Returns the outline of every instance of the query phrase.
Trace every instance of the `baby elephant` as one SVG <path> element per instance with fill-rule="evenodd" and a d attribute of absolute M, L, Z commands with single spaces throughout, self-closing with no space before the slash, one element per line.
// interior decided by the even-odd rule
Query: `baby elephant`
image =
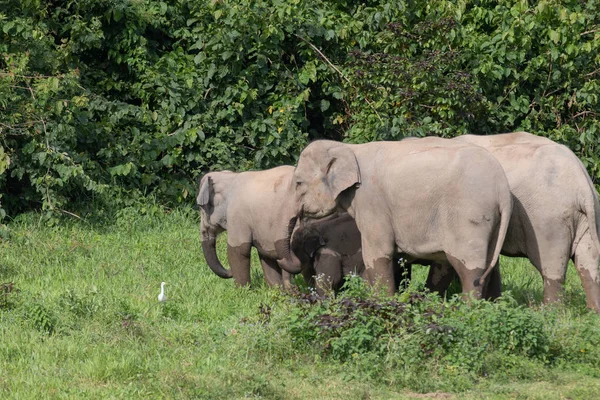
<path fill-rule="evenodd" d="M 322 294 L 327 290 L 339 290 L 343 284 L 344 277 L 352 273 L 363 277 L 365 269 L 362 257 L 361 246 L 361 236 L 354 220 L 349 214 L 343 213 L 322 219 L 299 224 L 292 234 L 291 249 L 302 263 L 302 274 L 305 280 L 311 287 L 315 287 L 318 293 Z M 410 276 L 404 277 L 396 258 L 394 276 L 397 289 L 403 277 L 409 282 Z M 410 268 L 406 273 L 410 274 Z"/>

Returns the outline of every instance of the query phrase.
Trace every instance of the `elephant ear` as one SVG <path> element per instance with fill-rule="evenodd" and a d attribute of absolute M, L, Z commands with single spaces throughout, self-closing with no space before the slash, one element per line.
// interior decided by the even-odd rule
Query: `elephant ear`
<path fill-rule="evenodd" d="M 202 180 L 200 186 L 199 193 L 197 199 L 198 204 L 201 208 L 206 210 L 206 208 L 210 203 L 211 193 L 215 192 L 214 191 L 213 184 L 213 180 L 211 176 L 207 175 Z"/>
<path fill-rule="evenodd" d="M 335 199 L 345 190 L 351 187 L 360 185 L 361 179 L 359 166 L 355 156 L 351 149 L 342 145 L 343 146 L 334 147 L 329 150 L 328 154 L 330 157 L 326 170 L 326 175 L 329 187 L 334 199 Z"/>

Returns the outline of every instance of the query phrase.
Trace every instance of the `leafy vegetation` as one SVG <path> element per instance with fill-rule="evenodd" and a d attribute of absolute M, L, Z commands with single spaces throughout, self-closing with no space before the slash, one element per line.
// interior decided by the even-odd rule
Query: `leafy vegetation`
<path fill-rule="evenodd" d="M 502 259 L 503 282 L 509 294 L 497 303 L 478 302 L 468 305 L 457 299 L 443 300 L 432 294 L 422 294 L 427 269 L 416 268 L 409 290 L 392 298 L 380 297 L 356 279 L 350 280 L 340 297 L 319 297 L 308 292 L 285 293 L 266 287 L 257 258 L 253 256 L 252 287 L 237 290 L 231 280 L 220 279 L 209 270 L 201 255 L 197 212 L 185 209 L 167 211 L 160 207 L 144 214 L 128 208 L 106 223 L 74 221 L 50 227 L 41 221 L 39 214 L 25 213 L 9 223 L 10 238 L 0 242 L 0 384 L 2 398 L 70 397 L 223 398 L 406 398 L 423 397 L 462 398 L 595 398 L 600 391 L 600 320 L 585 308 L 585 297 L 575 268 L 569 267 L 565 305 L 541 307 L 542 282 L 537 271 L 525 260 Z M 166 281 L 167 302 L 157 302 L 161 281 Z M 222 260 L 226 260 L 226 246 L 221 237 L 217 249 Z"/>
<path fill-rule="evenodd" d="M 537 310 L 518 304 L 511 295 L 505 295 L 499 301 L 492 303 L 486 301 L 467 303 L 457 296 L 443 302 L 437 295 L 425 294 L 413 288 L 390 300 L 375 295 L 360 278 L 356 277 L 346 283 L 346 291 L 337 297 L 320 297 L 312 293 L 297 295 L 296 307 L 292 308 L 283 325 L 288 327 L 293 341 L 302 348 L 308 347 L 349 366 L 358 380 L 367 376 L 376 381 L 382 378 L 385 383 L 393 375 L 396 382 L 414 389 L 425 376 L 440 376 L 438 385 L 428 387 L 428 390 L 448 390 L 465 385 L 469 387 L 480 378 L 493 376 L 514 378 L 513 374 L 524 374 L 530 377 L 543 376 L 556 366 L 573 366 L 599 372 L 598 316 L 584 313 L 579 318 L 579 327 L 575 337 L 565 338 L 569 329 L 564 326 L 564 310 L 552 309 Z"/>
<path fill-rule="evenodd" d="M 161 205 L 191 202 L 198 176 L 207 170 L 263 168 L 293 162 L 308 140 L 321 137 L 358 142 L 434 134 L 449 137 L 468 132 L 487 134 L 524 129 L 568 145 L 581 158 L 594 178 L 599 176 L 598 130 L 600 114 L 600 4 L 598 0 L 582 1 L 392 1 L 357 2 L 348 0 L 238 1 L 82 0 L 78 1 L 0 0 L 0 190 L 4 207 L 12 217 L 33 207 L 52 214 L 59 210 L 84 212 L 91 199 L 101 198 L 119 208 L 130 206 L 142 195 L 154 194 Z"/>

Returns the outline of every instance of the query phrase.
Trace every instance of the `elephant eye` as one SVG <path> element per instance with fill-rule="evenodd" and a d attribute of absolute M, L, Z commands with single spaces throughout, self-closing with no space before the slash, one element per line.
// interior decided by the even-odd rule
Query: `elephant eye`
<path fill-rule="evenodd" d="M 297 188 L 301 186 L 303 183 L 302 181 L 296 181 L 296 186 Z"/>

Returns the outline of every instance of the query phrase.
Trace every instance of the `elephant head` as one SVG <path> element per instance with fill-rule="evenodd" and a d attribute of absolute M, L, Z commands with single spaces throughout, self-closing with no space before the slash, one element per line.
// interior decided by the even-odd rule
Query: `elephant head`
<path fill-rule="evenodd" d="M 319 248 L 323 247 L 326 243 L 323 236 L 316 225 L 317 224 L 307 224 L 301 219 L 294 230 L 290 243 L 292 253 L 296 255 L 303 264 L 309 264 Z"/>
<path fill-rule="evenodd" d="M 338 211 L 341 200 L 341 195 L 349 189 L 360 185 L 360 172 L 358 163 L 354 154 L 348 146 L 334 141 L 321 140 L 309 144 L 302 152 L 291 183 L 294 187 L 290 190 L 294 193 L 296 208 L 296 218 L 292 218 L 285 234 L 286 240 L 285 245 L 286 249 L 285 253 L 294 254 L 290 250 L 290 241 L 297 221 L 305 219 L 319 219 L 330 216 Z M 300 267 L 298 259 L 296 264 L 290 262 L 291 257 L 278 260 L 280 266 L 288 272 L 296 271 Z"/>
<path fill-rule="evenodd" d="M 340 202 L 340 195 L 350 188 L 357 187 L 361 182 L 359 166 L 355 156 L 351 149 L 346 145 L 338 142 L 323 140 L 313 142 L 306 147 L 301 154 L 296 168 L 294 172 L 294 182 L 296 186 L 296 201 L 299 211 L 299 216 L 318 219 L 330 215 L 336 211 Z"/>
<path fill-rule="evenodd" d="M 232 278 L 232 274 L 230 270 L 225 269 L 217 257 L 216 248 L 216 241 L 218 234 L 227 229 L 227 197 L 215 193 L 215 180 L 219 184 L 224 183 L 221 181 L 229 181 L 234 178 L 235 173 L 228 171 L 212 172 L 207 174 L 202 177 L 197 198 L 197 203 L 200 207 L 201 211 L 201 223 L 200 227 L 201 231 L 202 249 L 208 265 L 215 274 L 222 278 Z"/>

